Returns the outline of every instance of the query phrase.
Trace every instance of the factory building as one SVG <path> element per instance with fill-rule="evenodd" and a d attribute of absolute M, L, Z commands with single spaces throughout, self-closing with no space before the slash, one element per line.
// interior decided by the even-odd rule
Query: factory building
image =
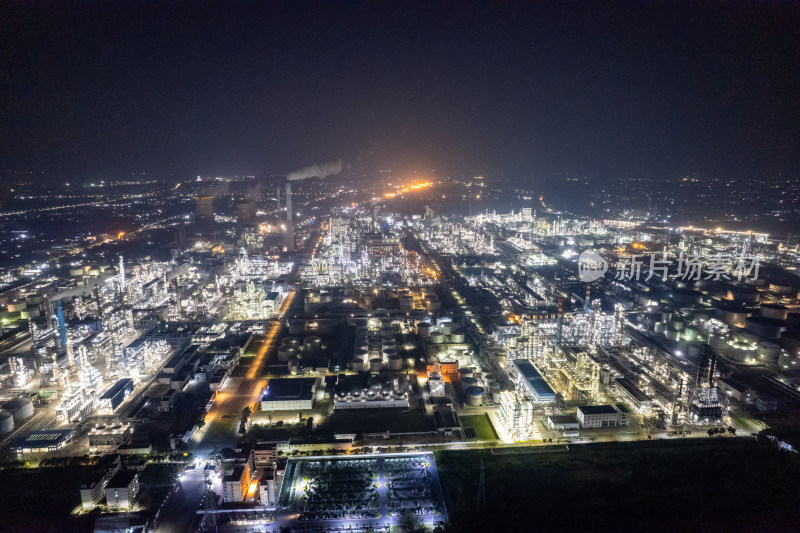
<path fill-rule="evenodd" d="M 263 411 L 294 410 L 309 410 L 313 408 L 313 403 L 317 385 L 317 380 L 314 378 L 278 378 L 269 380 L 267 388 L 261 399 L 261 407 Z"/>
<path fill-rule="evenodd" d="M 555 402 L 556 396 L 554 391 L 529 361 L 522 359 L 518 359 L 513 361 L 512 365 L 514 369 L 515 379 L 522 392 L 528 396 L 537 404 L 549 404 Z"/>
<path fill-rule="evenodd" d="M 106 486 L 105 491 L 107 506 L 111 508 L 119 508 L 124 509 L 132 507 L 135 499 L 139 492 L 138 471 L 120 470 L 111 479 Z"/>
<path fill-rule="evenodd" d="M 576 416 L 581 428 L 619 427 L 628 425 L 629 415 L 627 408 L 624 411 L 611 405 L 598 405 L 596 406 L 579 406 L 577 410 Z"/>

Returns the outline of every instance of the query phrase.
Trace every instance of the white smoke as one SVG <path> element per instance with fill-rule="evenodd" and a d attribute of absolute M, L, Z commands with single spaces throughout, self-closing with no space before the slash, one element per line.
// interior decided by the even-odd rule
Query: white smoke
<path fill-rule="evenodd" d="M 289 181 L 297 181 L 313 177 L 324 178 L 328 176 L 337 174 L 341 172 L 343 168 L 343 163 L 340 159 L 336 161 L 326 163 L 319 165 L 312 165 L 289 173 L 287 177 Z"/>

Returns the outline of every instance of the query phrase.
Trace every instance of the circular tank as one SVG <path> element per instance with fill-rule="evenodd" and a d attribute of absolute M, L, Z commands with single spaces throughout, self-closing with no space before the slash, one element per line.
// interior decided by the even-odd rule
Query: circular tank
<path fill-rule="evenodd" d="M 479 386 L 470 386 L 466 391 L 467 404 L 471 406 L 479 406 L 483 404 L 484 398 L 484 389 Z"/>
<path fill-rule="evenodd" d="M 727 297 L 726 299 L 741 303 L 755 304 L 759 302 L 760 298 L 760 292 L 756 289 L 751 287 L 737 286 L 730 286 L 727 291 Z"/>
<path fill-rule="evenodd" d="M 294 337 L 287 337 L 282 340 L 282 344 L 298 348 L 300 343 L 298 338 Z"/>
<path fill-rule="evenodd" d="M 354 352 L 354 358 L 364 360 L 368 359 L 369 355 L 369 350 L 364 348 L 357 348 Z"/>
<path fill-rule="evenodd" d="M 470 367 L 462 367 L 458 369 L 459 376 L 462 378 L 467 377 L 472 377 L 474 372 L 472 368 Z"/>
<path fill-rule="evenodd" d="M 711 348 L 716 351 L 721 351 L 727 344 L 727 339 L 724 335 L 716 334 L 710 334 L 709 337 L 708 342 Z"/>
<path fill-rule="evenodd" d="M 743 363 L 748 362 L 754 362 L 757 357 L 756 349 L 754 345 L 737 341 L 731 341 L 725 351 L 725 355 L 734 361 Z"/>
<path fill-rule="evenodd" d="M 360 359 L 354 359 L 351 364 L 352 366 L 352 370 L 356 372 L 362 372 L 364 369 L 364 361 Z"/>
<path fill-rule="evenodd" d="M 465 335 L 463 330 L 459 328 L 452 330 L 451 335 L 451 342 L 456 343 L 463 343 L 465 340 Z"/>
<path fill-rule="evenodd" d="M 383 365 L 383 362 L 381 358 L 374 358 L 370 360 L 370 371 L 376 371 L 374 372 L 380 371 Z"/>
<path fill-rule="evenodd" d="M 439 331 L 444 335 L 450 335 L 452 331 L 452 328 L 450 323 L 445 323 L 439 326 Z"/>
<path fill-rule="evenodd" d="M 34 414 L 34 408 L 31 399 L 26 397 L 20 397 L 7 402 L 2 405 L 2 409 L 11 413 L 15 421 L 25 420 Z"/>
<path fill-rule="evenodd" d="M 666 330 L 666 323 L 664 322 L 656 322 L 654 325 L 654 332 L 659 333 L 663 334 Z"/>
<path fill-rule="evenodd" d="M 389 369 L 397 371 L 398 370 L 402 370 L 403 365 L 403 361 L 401 356 L 397 354 L 389 355 L 388 359 Z"/>
<path fill-rule="evenodd" d="M 418 324 L 417 329 L 417 333 L 421 336 L 426 338 L 430 336 L 432 327 L 430 323 L 422 322 Z"/>
<path fill-rule="evenodd" d="M 760 362 L 768 363 L 777 362 L 781 352 L 780 346 L 772 342 L 767 341 L 763 341 L 758 343 L 757 351 Z"/>
<path fill-rule="evenodd" d="M 463 389 L 467 389 L 472 386 L 477 386 L 479 382 L 476 378 L 472 377 L 462 377 L 461 381 L 461 385 Z"/>
<path fill-rule="evenodd" d="M 296 358 L 298 351 L 295 347 L 288 345 L 281 345 L 278 349 L 278 359 L 281 361 L 288 361 Z"/>
<path fill-rule="evenodd" d="M 671 329 L 665 332 L 665 335 L 667 339 L 671 340 L 676 341 L 680 338 L 681 334 L 680 331 L 679 331 Z"/>
<path fill-rule="evenodd" d="M 778 364 L 781 369 L 786 370 L 796 370 L 800 368 L 800 365 L 798 365 L 798 357 L 789 353 L 788 351 L 781 351 L 781 352 L 778 358 Z"/>
<path fill-rule="evenodd" d="M 13 414 L 7 411 L 3 410 L 0 413 L 0 434 L 4 434 L 9 432 L 14 429 L 14 419 Z"/>
<path fill-rule="evenodd" d="M 388 358 L 398 355 L 396 349 L 394 348 L 384 348 L 382 351 L 383 355 Z"/>
<path fill-rule="evenodd" d="M 432 332 L 430 335 L 430 339 L 432 343 L 436 344 L 440 344 L 444 342 L 444 336 L 441 332 L 437 331 L 436 332 Z"/>
<path fill-rule="evenodd" d="M 320 338 L 316 336 L 310 336 L 305 339 L 303 344 L 304 346 L 304 350 L 313 353 L 320 351 L 322 346 L 322 342 Z"/>
<path fill-rule="evenodd" d="M 788 314 L 788 308 L 779 304 L 775 304 L 767 303 L 761 305 L 760 310 L 760 314 L 762 317 L 774 319 L 783 321 L 787 320 Z"/>
<path fill-rule="evenodd" d="M 745 325 L 747 314 L 746 310 L 735 308 L 721 307 L 716 310 L 717 316 L 721 321 L 731 325 L 735 325 L 741 327 Z"/>

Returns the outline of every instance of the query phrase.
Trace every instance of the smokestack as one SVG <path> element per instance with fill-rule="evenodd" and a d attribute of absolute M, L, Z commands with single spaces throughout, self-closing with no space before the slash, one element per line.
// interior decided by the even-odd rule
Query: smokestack
<path fill-rule="evenodd" d="M 280 214 L 282 206 L 281 205 L 281 197 L 282 189 L 280 185 L 278 185 L 276 193 L 276 197 L 278 214 L 278 221 L 280 221 Z"/>
<path fill-rule="evenodd" d="M 291 181 L 287 181 L 286 186 L 286 197 L 285 201 L 286 207 L 286 243 L 288 251 L 294 251 L 295 249 L 293 218 L 291 195 Z"/>

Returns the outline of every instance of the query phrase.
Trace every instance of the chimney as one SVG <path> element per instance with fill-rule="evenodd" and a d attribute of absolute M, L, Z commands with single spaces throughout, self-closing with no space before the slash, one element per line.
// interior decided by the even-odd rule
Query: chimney
<path fill-rule="evenodd" d="M 286 187 L 286 197 L 285 201 L 286 209 L 286 243 L 288 251 L 294 251 L 295 249 L 293 218 L 291 195 L 291 182 L 287 180 Z"/>

